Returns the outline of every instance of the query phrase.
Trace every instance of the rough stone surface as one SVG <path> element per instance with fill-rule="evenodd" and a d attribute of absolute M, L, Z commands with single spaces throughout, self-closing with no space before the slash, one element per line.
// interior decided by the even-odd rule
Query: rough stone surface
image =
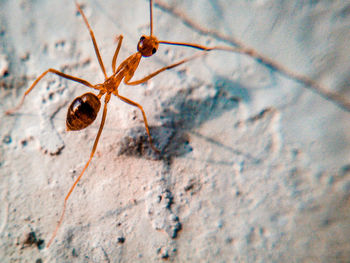
<path fill-rule="evenodd" d="M 49 249 L 45 247 L 58 221 L 66 194 L 88 159 L 101 117 L 91 126 L 81 132 L 66 132 L 65 127 L 66 110 L 71 101 L 88 90 L 79 84 L 48 74 L 30 94 L 14 116 L 5 116 L 2 112 L 14 106 L 35 78 L 50 67 L 95 83 L 104 81 L 88 32 L 72 1 L 6 0 L 0 2 L 0 253 L 1 262 L 162 262 L 168 260 L 175 262 L 350 262 L 350 112 L 294 80 L 293 80 L 245 55 L 216 51 L 159 75 L 145 84 L 134 87 L 120 86 L 120 94 L 141 103 L 145 109 L 156 146 L 164 151 L 160 158 L 150 149 L 139 110 L 113 97 L 108 106 L 108 116 L 95 157 L 69 200 L 65 218 L 54 242 Z M 214 30 L 222 35 L 236 38 L 292 70 L 310 77 L 349 100 L 350 66 L 350 7 L 348 1 L 190 0 L 165 1 L 204 28 Z M 115 38 L 120 34 L 125 35 L 118 63 L 134 52 L 140 35 L 149 33 L 148 0 L 113 1 L 83 0 L 83 8 L 94 31 L 107 71 L 111 72 L 111 61 L 116 45 Z M 207 45 L 232 45 L 217 37 L 203 34 L 169 10 L 157 6 L 154 10 L 154 33 L 162 40 L 192 42 Z M 142 61 L 135 75 L 137 79 L 196 52 L 189 48 L 161 45 L 156 55 Z"/>

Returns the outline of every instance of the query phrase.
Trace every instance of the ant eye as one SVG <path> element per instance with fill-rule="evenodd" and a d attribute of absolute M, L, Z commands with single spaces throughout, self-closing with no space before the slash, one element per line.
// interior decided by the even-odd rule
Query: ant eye
<path fill-rule="evenodd" d="M 140 41 L 143 41 L 145 38 L 145 36 L 142 36 L 140 39 Z"/>
<path fill-rule="evenodd" d="M 152 54 L 156 53 L 157 49 L 155 48 L 152 49 Z"/>

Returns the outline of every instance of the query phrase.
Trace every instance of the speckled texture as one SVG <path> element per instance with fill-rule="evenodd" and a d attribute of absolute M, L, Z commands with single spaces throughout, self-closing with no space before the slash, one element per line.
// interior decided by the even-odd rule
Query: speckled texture
<path fill-rule="evenodd" d="M 51 67 L 95 83 L 104 81 L 88 33 L 72 1 L 10 0 L 0 2 L 0 86 L 1 90 L 0 149 L 0 262 L 161 262 L 167 260 L 175 262 L 350 262 L 350 112 L 295 81 L 245 55 L 216 51 L 158 76 L 145 84 L 134 87 L 120 86 L 120 93 L 142 104 L 146 112 L 155 144 L 164 151 L 161 159 L 150 150 L 141 115 L 139 111 L 113 97 L 108 106 L 108 116 L 95 157 L 69 201 L 65 218 L 54 242 L 49 249 L 44 248 L 55 227 L 62 209 L 64 197 L 87 161 L 101 117 L 90 127 L 80 132 L 66 132 L 65 127 L 66 110 L 73 98 L 91 90 L 51 74 L 46 76 L 29 96 L 15 116 L 4 116 L 3 112 L 19 102 L 20 97 L 39 74 Z M 350 100 L 350 47 L 349 43 L 350 7 L 348 1 L 190 0 L 182 1 L 168 0 L 169 4 L 203 27 L 237 39 L 292 70 L 306 75 Z M 96 36 L 104 62 L 109 72 L 117 34 L 124 34 L 124 39 L 118 63 L 134 52 L 140 35 L 149 33 L 148 0 L 113 1 L 87 0 L 81 3 Z M 160 39 L 193 42 L 206 45 L 229 44 L 201 33 L 168 10 L 156 7 L 154 11 L 154 32 Z M 189 48 L 161 46 L 154 57 L 142 61 L 136 74 L 135 79 L 196 52 Z"/>

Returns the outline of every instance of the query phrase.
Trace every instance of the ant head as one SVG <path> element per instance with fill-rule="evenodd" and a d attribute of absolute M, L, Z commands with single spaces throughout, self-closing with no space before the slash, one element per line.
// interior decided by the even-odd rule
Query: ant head
<path fill-rule="evenodd" d="M 159 42 L 157 38 L 153 36 L 147 36 L 143 35 L 140 39 L 137 46 L 137 50 L 140 52 L 143 57 L 147 57 L 151 56 L 156 53 L 157 50 L 159 45 Z"/>

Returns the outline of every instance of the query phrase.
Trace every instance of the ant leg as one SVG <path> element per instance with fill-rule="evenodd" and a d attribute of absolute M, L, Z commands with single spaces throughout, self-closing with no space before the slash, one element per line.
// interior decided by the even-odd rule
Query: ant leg
<path fill-rule="evenodd" d="M 48 73 L 53 73 L 61 77 L 80 83 L 86 86 L 94 89 L 98 89 L 97 87 L 91 84 L 87 81 L 83 79 L 78 78 L 61 72 L 51 68 L 41 74 L 26 91 L 23 96 L 20 102 L 17 106 L 12 109 L 6 111 L 5 114 L 10 115 L 12 114 L 19 109 L 22 105 L 26 96 L 30 93 L 40 80 Z"/>
<path fill-rule="evenodd" d="M 90 157 L 82 171 L 79 176 L 71 187 L 68 193 L 65 198 L 64 203 L 64 204 L 61 216 L 55 230 L 53 233 L 51 238 L 46 247 L 48 248 L 50 246 L 54 239 L 60 226 L 63 221 L 64 216 L 68 199 L 83 175 L 85 171 L 89 165 L 93 157 L 97 147 L 99 140 L 100 136 L 104 126 L 107 113 L 107 105 L 110 99 L 111 95 L 110 93 L 106 95 L 105 100 L 102 118 L 98 132 L 91 152 Z"/>
<path fill-rule="evenodd" d="M 78 10 L 81 15 L 82 15 L 84 22 L 88 29 L 93 43 L 94 49 L 100 65 L 102 71 L 105 77 L 106 80 L 108 77 L 106 73 L 106 71 L 101 57 L 97 44 L 94 34 L 92 30 L 84 13 L 77 2 L 75 2 Z"/>
<path fill-rule="evenodd" d="M 120 99 L 126 103 L 139 108 L 140 109 L 142 113 L 145 126 L 146 130 L 147 133 L 149 138 L 149 142 L 151 146 L 151 147 L 155 152 L 159 154 L 160 152 L 153 144 L 151 135 L 150 133 L 148 124 L 145 112 L 144 113 L 143 107 L 139 104 L 127 98 L 120 95 L 116 92 L 114 94 Z"/>
<path fill-rule="evenodd" d="M 116 61 L 119 53 L 119 49 L 120 50 L 123 38 L 123 35 L 119 35 L 117 38 L 118 40 L 118 44 L 112 60 L 112 66 L 113 74 L 117 73 L 116 70 Z"/>
<path fill-rule="evenodd" d="M 126 76 L 124 79 L 124 83 L 127 85 L 137 85 L 145 82 L 159 74 L 164 71 L 167 70 L 171 69 L 189 61 L 206 54 L 207 51 L 203 51 L 195 54 L 192 56 L 184 59 L 168 66 L 166 66 L 158 70 L 139 80 L 130 82 L 130 80 L 132 76 Z"/>

